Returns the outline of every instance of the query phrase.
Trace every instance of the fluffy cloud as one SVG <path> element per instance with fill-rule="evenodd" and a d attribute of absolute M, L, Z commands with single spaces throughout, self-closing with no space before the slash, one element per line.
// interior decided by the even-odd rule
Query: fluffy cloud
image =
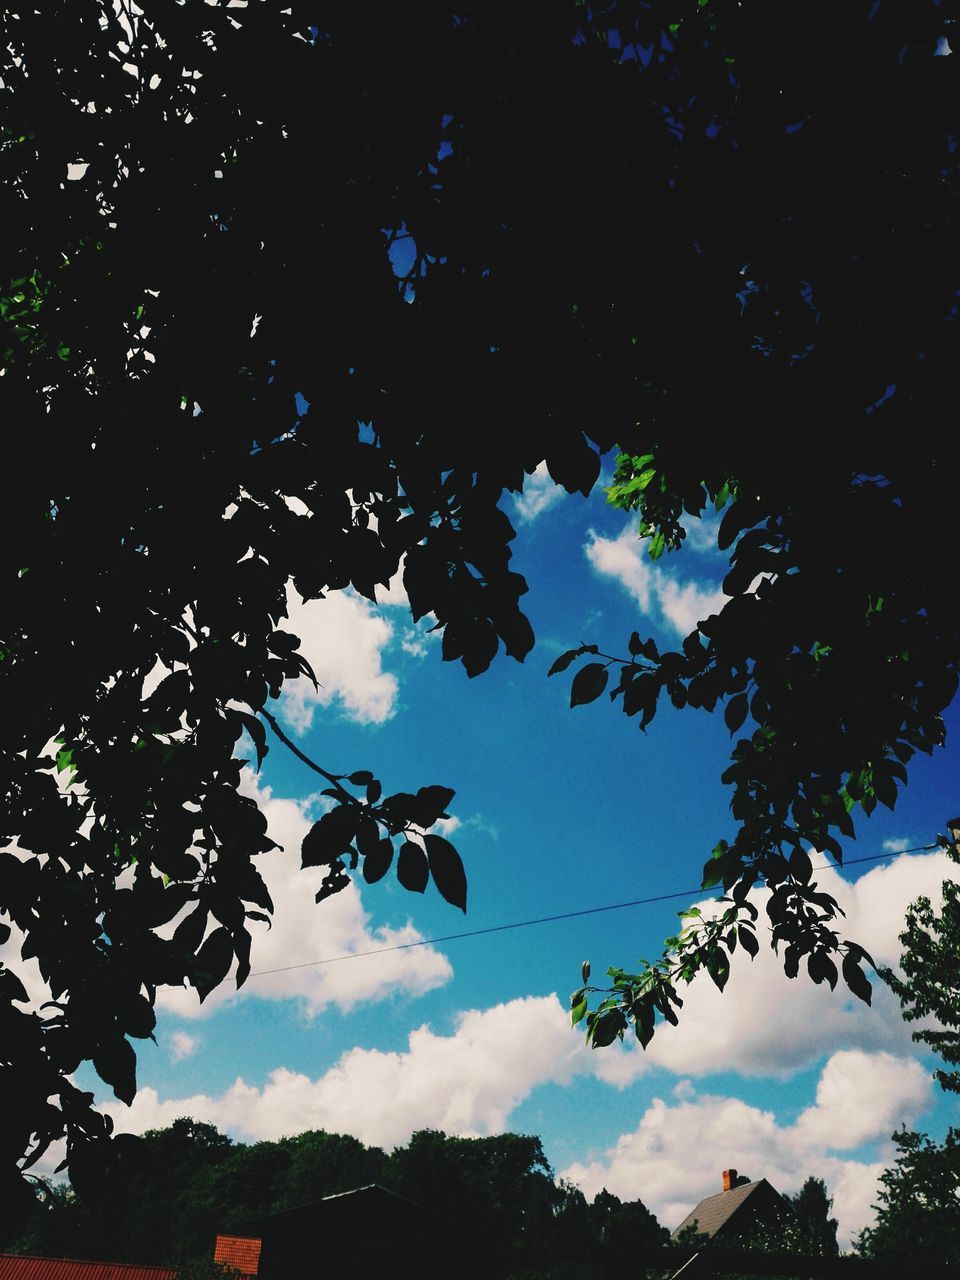
<path fill-rule="evenodd" d="M 555 483 L 550 476 L 545 462 L 541 462 L 534 472 L 526 478 L 523 492 L 515 497 L 514 502 L 516 514 L 521 522 L 530 523 L 550 509 L 560 500 L 564 493 L 563 489 Z"/>
<path fill-rule="evenodd" d="M 396 677 L 382 668 L 382 656 L 394 635 L 393 627 L 370 602 L 349 591 L 334 592 L 322 600 L 303 602 L 290 587 L 288 591 L 289 629 L 301 638 L 301 651 L 311 665 L 321 687 L 317 690 L 305 676 L 285 684 L 280 707 L 283 718 L 299 734 L 310 729 L 317 706 L 328 707 L 336 701 L 346 718 L 362 723 L 383 723 L 394 714 L 398 690 Z"/>
<path fill-rule="evenodd" d="M 632 1062 L 640 1073 L 652 1062 L 682 1076 L 698 1076 L 733 1070 L 747 1076 L 787 1077 L 841 1048 L 904 1054 L 911 1051 L 911 1029 L 902 1021 L 898 1002 L 889 990 L 874 977 L 872 1007 L 868 1008 L 839 984 L 835 992 L 812 983 L 804 972 L 792 982 L 784 976 L 780 961 L 763 942 L 766 891 L 756 891 L 750 896 L 760 909 L 761 950 L 754 961 L 740 950 L 732 957 L 730 988 L 722 995 L 710 981 L 700 978 L 684 991 L 684 1007 L 679 1027 L 661 1026 L 646 1054 L 633 1047 L 618 1064 L 618 1083 L 630 1083 Z M 923 893 L 939 904 L 942 881 L 958 877 L 958 868 L 942 852 L 924 856 L 903 856 L 886 866 L 877 866 L 854 882 L 844 881 L 832 867 L 816 872 L 819 887 L 834 896 L 846 914 L 840 922 L 842 933 L 863 945 L 879 964 L 897 965 L 901 950 L 898 938 L 908 904 Z M 705 913 L 716 908 L 709 899 L 700 904 Z"/>
<path fill-rule="evenodd" d="M 272 970 L 264 976 L 251 976 L 238 993 L 227 979 L 201 1006 L 193 988 L 164 988 L 158 996 L 158 1006 L 181 1016 L 198 1017 L 227 1002 L 253 995 L 265 999 L 300 998 L 309 1016 L 332 1004 L 345 1011 L 362 1001 L 382 999 L 395 994 L 419 995 L 447 982 L 453 973 L 447 957 L 428 945 L 346 962 L 311 965 L 313 961 L 421 941 L 422 935 L 409 923 L 399 928 L 380 927 L 372 930 L 356 883 L 318 905 L 313 898 L 323 877 L 323 868 L 300 869 L 300 845 L 310 826 L 309 803 L 274 797 L 269 787 L 260 788 L 248 774 L 244 790 L 257 799 L 267 819 L 270 836 L 283 848 L 261 856 L 257 862 L 275 905 L 273 928 L 254 924 L 251 963 L 253 975 Z"/>
<path fill-rule="evenodd" d="M 643 613 L 657 616 L 680 635 L 688 635 L 701 620 L 722 609 L 728 598 L 716 586 L 692 581 L 683 583 L 669 571 L 650 560 L 644 544 L 638 538 L 632 526 L 615 539 L 608 539 L 591 530 L 585 550 L 588 559 L 598 574 L 615 579 L 636 601 Z"/>
<path fill-rule="evenodd" d="M 730 1097 L 690 1094 L 689 1084 L 675 1105 L 655 1097 L 636 1126 L 595 1161 L 572 1164 L 562 1173 L 591 1196 L 604 1187 L 623 1198 L 641 1198 L 666 1226 L 674 1228 L 701 1199 L 720 1190 L 720 1170 L 734 1166 L 754 1179 L 765 1177 L 781 1192 L 796 1192 L 808 1175 L 823 1177 L 832 1196 L 843 1243 L 868 1222 L 882 1164 L 837 1157 L 835 1149 L 853 1149 L 866 1140 L 886 1139 L 897 1121 L 912 1121 L 929 1103 L 932 1086 L 918 1063 L 889 1055 L 841 1052 L 830 1057 L 820 1078 L 815 1106 L 805 1110 L 794 1125 L 779 1125 L 774 1113 Z"/>
<path fill-rule="evenodd" d="M 890 1134 L 897 1125 L 915 1117 L 929 1104 L 932 1088 L 930 1076 L 915 1059 L 898 1058 L 886 1053 L 869 1055 L 861 1051 L 841 1051 L 831 1056 L 822 1073 L 817 1087 L 815 1104 L 801 1113 L 794 1130 L 799 1145 L 837 1150 L 851 1150 L 877 1137 Z"/>
<path fill-rule="evenodd" d="M 417 1128 L 436 1127 L 454 1135 L 477 1136 L 504 1131 L 511 1111 L 540 1083 L 567 1083 L 577 1074 L 592 1070 L 596 1058 L 570 1030 L 568 1016 L 555 995 L 515 999 L 488 1009 L 461 1012 L 451 1035 L 438 1035 L 425 1025 L 411 1032 L 404 1053 L 354 1048 L 316 1080 L 281 1067 L 272 1072 L 263 1088 L 252 1087 L 239 1078 L 223 1095 L 160 1100 L 154 1089 L 141 1088 L 131 1108 L 110 1102 L 104 1105 L 121 1131 L 141 1132 L 184 1115 L 209 1121 L 243 1139 L 273 1139 L 314 1127 L 352 1134 L 364 1142 L 391 1147 L 405 1141 Z"/>

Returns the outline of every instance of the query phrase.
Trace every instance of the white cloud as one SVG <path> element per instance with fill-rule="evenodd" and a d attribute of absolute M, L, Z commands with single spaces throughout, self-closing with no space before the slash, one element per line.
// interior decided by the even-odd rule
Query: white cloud
<path fill-rule="evenodd" d="M 428 945 L 355 960 L 311 966 L 311 961 L 419 941 L 423 935 L 409 922 L 400 928 L 372 927 L 355 883 L 318 905 L 314 899 L 325 869 L 300 867 L 300 847 L 311 823 L 307 813 L 309 803 L 274 797 L 269 787 L 260 788 L 250 774 L 246 774 L 243 790 L 257 799 L 267 819 L 269 835 L 283 848 L 258 857 L 258 867 L 266 882 L 275 906 L 273 928 L 252 924 L 251 971 L 286 970 L 261 977 L 251 976 L 238 993 L 229 978 L 201 1005 L 193 988 L 162 988 L 157 1005 L 181 1016 L 198 1017 L 229 1001 L 251 996 L 267 999 L 300 998 L 309 1017 L 332 1004 L 345 1011 L 362 1001 L 383 999 L 393 995 L 416 996 L 449 981 L 453 970 L 446 956 Z"/>
<path fill-rule="evenodd" d="M 335 591 L 322 600 L 303 602 L 292 588 L 288 588 L 289 629 L 301 638 L 301 651 L 312 667 L 321 686 L 317 691 L 305 676 L 285 683 L 279 712 L 299 735 L 311 728 L 316 706 L 327 707 L 336 701 L 346 718 L 361 723 L 383 723 L 395 713 L 398 688 L 396 676 L 382 669 L 383 652 L 393 639 L 394 629 L 370 602 L 349 591 Z"/>
<path fill-rule="evenodd" d="M 758 956 L 753 961 L 739 949 L 732 958 L 729 988 L 722 994 L 704 974 L 682 991 L 684 1003 L 679 1026 L 661 1025 L 645 1055 L 634 1043 L 617 1069 L 620 1084 L 630 1083 L 632 1062 L 639 1073 L 647 1067 L 646 1059 L 679 1075 L 698 1076 L 733 1070 L 747 1076 L 786 1077 L 821 1060 L 826 1054 L 842 1049 L 910 1053 L 912 1028 L 902 1021 L 899 1004 L 889 989 L 874 976 L 872 1008 L 852 996 L 840 981 L 834 992 L 809 980 L 804 970 L 792 982 L 783 975 L 782 965 L 766 943 L 765 891 L 755 891 L 750 897 L 760 909 Z M 904 856 L 887 866 L 877 866 L 851 884 L 830 867 L 816 873 L 819 888 L 835 897 L 846 914 L 839 922 L 842 934 L 862 944 L 879 964 L 897 965 L 906 908 L 920 894 L 928 895 L 936 906 L 941 900 L 941 882 L 958 876 L 958 868 L 942 853 L 923 856 Z M 700 903 L 705 912 L 717 909 L 712 901 Z"/>
<path fill-rule="evenodd" d="M 916 845 L 916 841 L 909 837 L 897 837 L 895 838 L 888 838 L 883 841 L 881 847 L 885 852 L 896 853 L 902 853 L 907 849 Z"/>
<path fill-rule="evenodd" d="M 815 1104 L 801 1114 L 795 1126 L 798 1141 L 803 1145 L 836 1150 L 851 1150 L 879 1136 L 887 1136 L 902 1123 L 907 1124 L 929 1105 L 932 1091 L 931 1078 L 916 1059 L 899 1058 L 883 1052 L 874 1054 L 854 1050 L 834 1053 L 824 1068 L 817 1087 Z"/>
<path fill-rule="evenodd" d="M 563 489 L 551 479 L 546 462 L 541 462 L 534 472 L 525 479 L 523 492 L 514 498 L 515 512 L 522 523 L 530 523 L 550 509 L 560 500 L 564 493 Z"/>
<path fill-rule="evenodd" d="M 591 1196 L 604 1187 L 623 1198 L 639 1198 L 672 1230 L 701 1199 L 720 1190 L 720 1171 L 732 1166 L 754 1179 L 765 1177 L 781 1192 L 796 1192 L 808 1176 L 822 1176 L 833 1196 L 843 1244 L 867 1223 L 882 1163 L 840 1158 L 830 1153 L 838 1148 L 852 1149 L 862 1141 L 887 1139 L 897 1120 L 911 1121 L 929 1102 L 932 1087 L 917 1063 L 882 1054 L 842 1053 L 831 1056 L 821 1075 L 816 1104 L 803 1113 L 795 1125 L 780 1125 L 773 1113 L 728 1096 L 691 1096 L 688 1086 L 674 1105 L 654 1097 L 635 1129 L 623 1135 L 599 1159 L 572 1164 L 561 1173 Z"/>
<path fill-rule="evenodd" d="M 177 1030 L 170 1036 L 170 1054 L 173 1061 L 177 1062 L 193 1055 L 196 1051 L 199 1038 L 183 1030 Z"/>
<path fill-rule="evenodd" d="M 317 1079 L 280 1067 L 271 1072 L 263 1088 L 252 1087 L 239 1078 L 224 1094 L 161 1100 L 153 1088 L 141 1088 L 131 1108 L 105 1102 L 120 1131 L 141 1132 L 186 1114 L 210 1122 L 244 1139 L 274 1139 L 315 1127 L 350 1133 L 366 1143 L 391 1147 L 405 1141 L 418 1128 L 435 1127 L 454 1135 L 477 1136 L 504 1131 L 511 1111 L 538 1085 L 550 1081 L 563 1084 L 593 1069 L 597 1059 L 570 1028 L 568 1015 L 555 995 L 517 999 L 485 1009 L 459 1013 L 452 1035 L 438 1035 L 425 1025 L 411 1032 L 405 1052 L 353 1048 Z"/>
<path fill-rule="evenodd" d="M 687 534 L 684 546 L 702 554 L 713 554 L 725 558 L 718 548 L 717 541 L 721 517 L 717 514 L 706 512 L 700 518 L 685 513 L 680 522 Z"/>
<path fill-rule="evenodd" d="M 658 616 L 680 635 L 686 636 L 695 628 L 698 622 L 721 610 L 728 599 L 721 590 L 710 584 L 693 581 L 682 582 L 668 570 L 650 560 L 645 544 L 637 537 L 635 529 L 631 526 L 615 539 L 607 539 L 591 529 L 585 550 L 588 560 L 599 574 L 615 579 L 635 600 L 643 613 Z"/>

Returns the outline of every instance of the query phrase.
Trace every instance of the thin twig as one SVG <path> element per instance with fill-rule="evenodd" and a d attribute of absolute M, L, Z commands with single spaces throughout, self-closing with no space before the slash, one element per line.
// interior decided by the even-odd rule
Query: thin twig
<path fill-rule="evenodd" d="M 259 712 L 268 722 L 276 735 L 292 753 L 310 768 L 331 783 L 350 803 L 355 804 L 359 803 L 356 797 L 346 790 L 337 776 L 330 773 L 318 765 L 296 746 L 280 727 L 275 717 L 265 708 L 261 708 Z"/>

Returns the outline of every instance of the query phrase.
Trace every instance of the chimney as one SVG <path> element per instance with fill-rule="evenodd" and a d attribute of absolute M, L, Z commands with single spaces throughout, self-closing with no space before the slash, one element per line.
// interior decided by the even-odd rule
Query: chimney
<path fill-rule="evenodd" d="M 732 1168 L 723 1171 L 722 1176 L 722 1188 L 723 1192 L 727 1192 L 735 1187 L 737 1180 L 737 1170 Z"/>

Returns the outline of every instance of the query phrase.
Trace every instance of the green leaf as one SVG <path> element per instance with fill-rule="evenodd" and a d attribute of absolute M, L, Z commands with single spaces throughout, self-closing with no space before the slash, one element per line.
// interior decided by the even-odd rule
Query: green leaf
<path fill-rule="evenodd" d="M 718 947 L 708 955 L 707 968 L 712 979 L 719 990 L 723 991 L 730 974 L 730 966 L 726 954 Z"/>
<path fill-rule="evenodd" d="M 572 682 L 570 697 L 570 706 L 584 705 L 593 702 L 603 693 L 608 681 L 608 669 L 606 665 L 601 663 L 589 663 L 578 671 Z"/>
<path fill-rule="evenodd" d="M 585 986 L 589 980 L 591 969 L 590 961 L 585 959 L 582 963 L 581 970 L 582 981 Z"/>
<path fill-rule="evenodd" d="M 744 950 L 752 957 L 757 956 L 759 949 L 759 943 L 752 929 L 746 926 L 740 925 L 737 931 L 739 941 Z"/>
<path fill-rule="evenodd" d="M 599 1048 L 607 1046 L 615 1039 L 622 1036 L 626 1026 L 625 1016 L 619 1007 L 609 1008 L 595 1016 L 589 1030 L 588 1037 L 593 1048 Z"/>
<path fill-rule="evenodd" d="M 430 873 L 440 893 L 446 900 L 466 913 L 467 883 L 462 861 L 455 847 L 443 837 L 428 833 L 423 838 L 426 849 Z"/>

